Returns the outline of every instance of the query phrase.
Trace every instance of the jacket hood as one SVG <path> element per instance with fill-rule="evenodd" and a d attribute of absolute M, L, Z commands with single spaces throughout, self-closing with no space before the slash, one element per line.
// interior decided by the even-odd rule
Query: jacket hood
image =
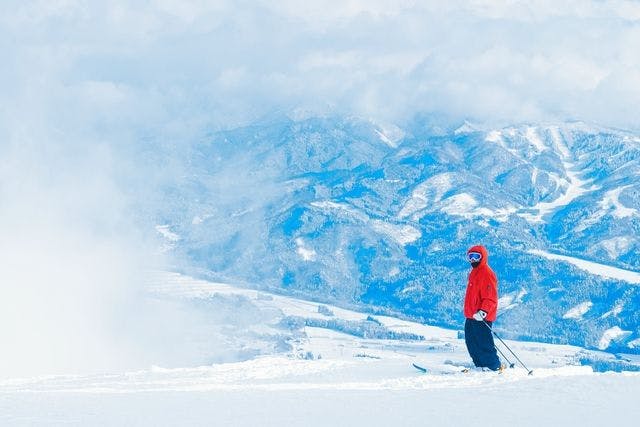
<path fill-rule="evenodd" d="M 467 254 L 471 252 L 477 252 L 481 254 L 482 256 L 480 263 L 480 265 L 486 265 L 488 261 L 488 252 L 486 248 L 484 246 L 480 245 L 475 245 L 470 248 L 467 252 Z"/>

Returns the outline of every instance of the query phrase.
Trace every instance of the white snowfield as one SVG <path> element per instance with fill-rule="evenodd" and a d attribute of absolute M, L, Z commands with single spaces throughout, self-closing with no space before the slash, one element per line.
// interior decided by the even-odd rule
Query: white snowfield
<path fill-rule="evenodd" d="M 233 286 L 193 279 L 179 274 L 156 272 L 149 282 L 148 290 L 152 298 L 171 298 L 193 302 L 230 297 L 242 300 L 261 312 L 278 313 L 277 320 L 292 316 L 319 321 L 363 322 L 368 316 L 391 332 L 419 334 L 425 339 L 378 339 L 349 335 L 329 326 L 302 326 L 278 333 L 291 334 L 293 346 L 288 350 L 276 351 L 243 361 L 188 367 L 152 367 L 138 371 L 97 375 L 76 375 L 0 380 L 0 425 L 93 425 L 330 426 L 454 426 L 458 425 L 523 426 L 558 425 L 563 426 L 636 425 L 640 419 L 637 397 L 640 392 L 640 373 L 595 373 L 590 366 L 580 366 L 579 359 L 586 351 L 578 347 L 526 342 L 507 341 L 508 345 L 534 373 L 530 375 L 520 366 L 501 373 L 474 371 L 462 374 L 461 367 L 470 363 L 465 347 L 457 332 L 385 316 L 379 316 Z M 230 336 L 248 328 L 269 333 L 277 329 L 274 324 L 262 325 L 242 324 L 230 332 Z M 428 373 L 421 373 L 412 367 L 412 362 L 428 368 Z"/>
<path fill-rule="evenodd" d="M 563 315 L 563 319 L 580 319 L 590 310 L 593 305 L 593 303 L 589 301 L 586 301 L 574 307 L 569 310 Z"/>
<path fill-rule="evenodd" d="M 640 284 L 640 272 L 631 271 L 601 264 L 569 256 L 554 254 L 540 250 L 530 250 L 529 253 L 553 260 L 563 261 L 571 264 L 582 270 L 597 276 L 619 280 L 636 285 Z"/>

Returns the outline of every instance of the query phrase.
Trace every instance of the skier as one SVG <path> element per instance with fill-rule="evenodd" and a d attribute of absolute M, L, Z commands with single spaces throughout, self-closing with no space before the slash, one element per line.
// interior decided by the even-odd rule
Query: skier
<path fill-rule="evenodd" d="M 470 248 L 467 252 L 467 258 L 473 268 L 469 274 L 464 304 L 465 328 L 465 342 L 469 353 L 476 367 L 487 368 L 496 371 L 501 371 L 505 368 L 499 361 L 490 327 L 496 318 L 498 297 L 497 290 L 497 279 L 495 274 L 488 264 L 488 252 L 484 246 L 478 245 Z"/>

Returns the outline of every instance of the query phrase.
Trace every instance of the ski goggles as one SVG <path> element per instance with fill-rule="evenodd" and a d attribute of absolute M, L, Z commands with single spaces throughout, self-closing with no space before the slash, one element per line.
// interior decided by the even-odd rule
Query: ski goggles
<path fill-rule="evenodd" d="M 467 255 L 467 257 L 468 261 L 472 263 L 479 262 L 482 258 L 482 254 L 478 252 L 469 252 Z"/>

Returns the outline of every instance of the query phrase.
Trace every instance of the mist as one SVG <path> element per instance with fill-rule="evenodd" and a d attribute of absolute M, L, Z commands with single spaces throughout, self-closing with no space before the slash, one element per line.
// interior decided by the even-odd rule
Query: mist
<path fill-rule="evenodd" d="M 137 281 L 137 270 L 143 263 L 146 248 L 134 239 L 133 224 L 125 217 L 125 198 L 110 178 L 109 153 L 99 149 L 72 153 L 54 144 L 42 144 L 27 142 L 6 146 L 1 150 L 0 189 L 0 234 L 1 283 L 0 316 L 3 351 L 2 375 L 16 375 L 52 373 L 103 368 L 116 364 L 126 356 L 115 345 L 117 338 L 118 308 L 132 293 Z"/>

